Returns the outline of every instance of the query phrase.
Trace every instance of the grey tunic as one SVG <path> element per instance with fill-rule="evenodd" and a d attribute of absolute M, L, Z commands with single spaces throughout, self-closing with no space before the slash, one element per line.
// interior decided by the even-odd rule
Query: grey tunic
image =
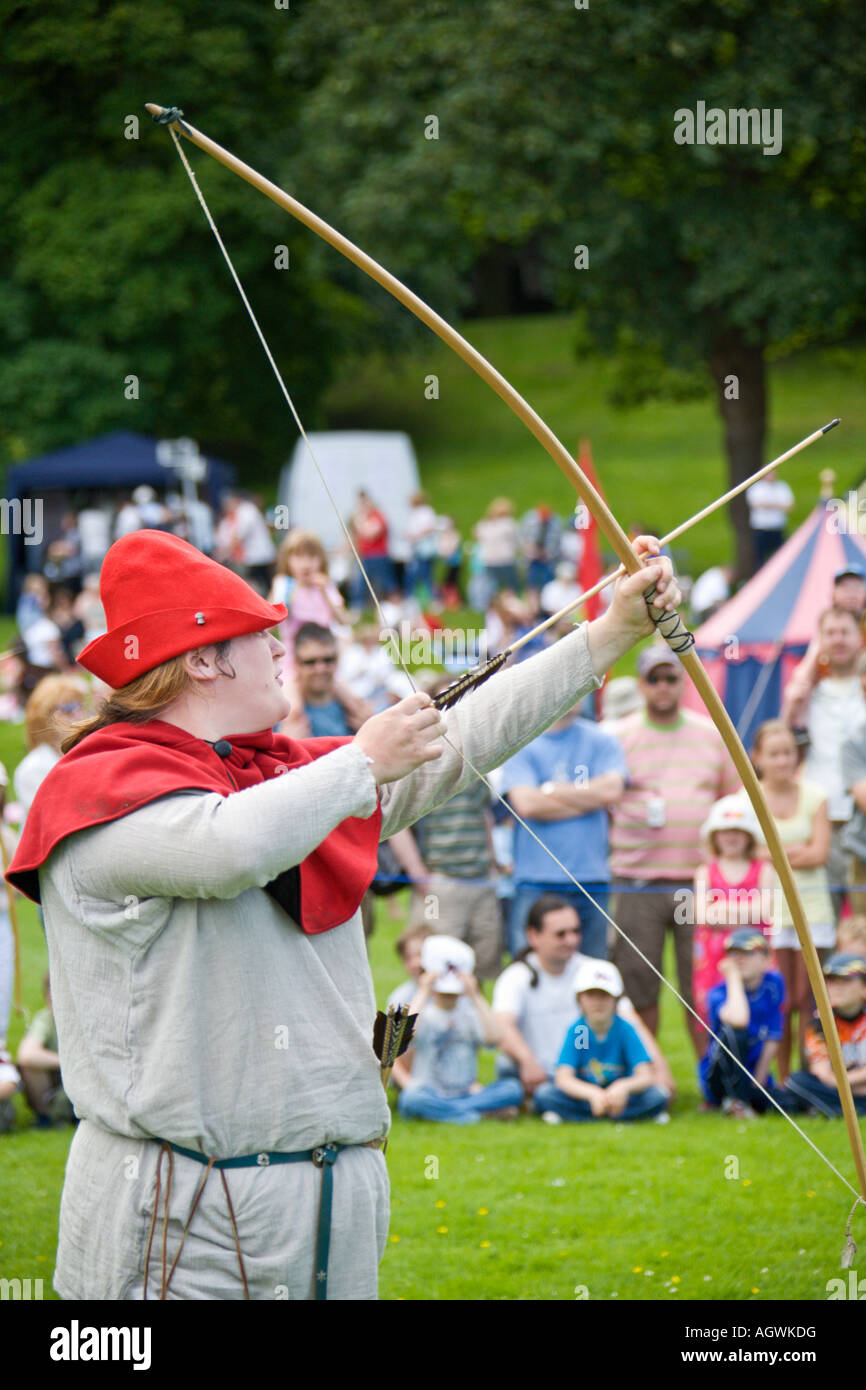
<path fill-rule="evenodd" d="M 363 752 L 351 743 L 300 769 L 225 797 L 211 793 L 173 793 L 116 821 L 68 836 L 39 872 L 64 1083 L 81 1121 L 70 1150 L 63 1195 L 55 1286 L 63 1298 L 125 1299 L 142 1296 L 141 1274 L 156 1185 L 157 1136 L 217 1158 L 271 1151 L 303 1151 L 329 1141 L 351 1146 L 336 1163 L 328 1298 L 373 1298 L 387 1227 L 387 1177 L 382 1153 L 362 1146 L 387 1134 L 390 1116 L 371 1046 L 375 1001 L 359 913 L 332 931 L 309 937 L 262 890 L 280 871 L 302 861 L 343 819 L 375 812 L 378 790 Z M 381 789 L 383 839 L 413 822 L 466 786 L 474 777 L 459 752 L 485 773 L 535 737 L 587 691 L 596 687 L 582 628 L 552 648 L 479 688 L 446 715 L 447 740 L 442 758 Z M 321 1173 L 307 1163 L 227 1171 L 252 1298 L 308 1298 L 314 1295 L 314 1245 Z M 167 1296 L 230 1299 L 244 1296 L 220 1174 L 211 1172 Z M 169 1264 L 205 1169 L 193 1160 L 175 1154 L 168 1227 Z M 166 1165 L 154 1247 L 160 1249 Z M 147 1297 L 160 1294 L 153 1263 Z"/>

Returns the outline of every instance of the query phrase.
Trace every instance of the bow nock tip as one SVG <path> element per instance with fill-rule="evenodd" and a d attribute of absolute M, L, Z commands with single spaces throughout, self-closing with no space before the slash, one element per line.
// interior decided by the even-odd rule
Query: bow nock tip
<path fill-rule="evenodd" d="M 825 434 L 841 423 L 841 417 L 837 417 L 832 420 L 823 428 L 822 433 Z"/>
<path fill-rule="evenodd" d="M 153 116 L 157 116 L 161 115 L 164 109 L 162 106 L 151 102 L 145 103 L 146 110 Z"/>

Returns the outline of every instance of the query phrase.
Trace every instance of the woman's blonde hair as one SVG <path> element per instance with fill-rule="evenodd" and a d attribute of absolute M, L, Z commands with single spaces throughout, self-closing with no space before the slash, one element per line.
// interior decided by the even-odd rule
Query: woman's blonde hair
<path fill-rule="evenodd" d="M 312 556 L 317 558 L 324 573 L 328 573 L 328 567 L 326 553 L 321 541 L 314 532 L 297 528 L 289 532 L 278 548 L 276 572 L 280 574 L 288 574 L 291 557 L 302 555 Z"/>
<path fill-rule="evenodd" d="M 502 517 L 514 515 L 514 504 L 510 499 L 503 497 L 492 499 L 485 514 L 487 519 L 494 519 Z"/>
<path fill-rule="evenodd" d="M 143 724 L 156 718 L 186 691 L 194 688 L 195 682 L 186 669 L 184 653 L 172 658 L 110 693 L 102 703 L 96 715 L 74 725 L 61 745 L 61 752 L 65 753 L 90 734 L 115 723 Z M 225 657 L 232 642 L 228 640 L 214 645 L 218 661 Z M 230 667 L 226 674 L 234 675 Z"/>
<path fill-rule="evenodd" d="M 83 705 L 88 693 L 87 687 L 83 680 L 64 674 L 54 674 L 42 678 L 34 688 L 25 706 L 25 733 L 28 746 L 31 750 L 44 743 L 52 744 L 62 731 L 61 722 L 56 715 L 62 706 L 70 704 Z"/>
<path fill-rule="evenodd" d="M 796 739 L 790 726 L 782 720 L 777 718 L 765 721 L 758 727 L 753 736 L 751 751 L 752 755 L 759 753 L 762 745 L 768 736 L 783 733 L 787 735 L 796 743 Z"/>

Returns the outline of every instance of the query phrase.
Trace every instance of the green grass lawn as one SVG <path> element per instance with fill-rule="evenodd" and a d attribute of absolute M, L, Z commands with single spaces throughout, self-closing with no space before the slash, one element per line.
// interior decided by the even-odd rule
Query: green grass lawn
<path fill-rule="evenodd" d="M 671 1058 L 680 1089 L 670 1125 L 547 1126 L 533 1118 L 460 1127 L 396 1119 L 387 1155 L 393 1191 L 391 1229 L 381 1274 L 381 1296 L 386 1299 L 776 1299 L 825 1300 L 827 1280 L 837 1276 L 846 1219 L 852 1200 L 847 1190 L 780 1117 L 745 1123 L 700 1113 L 691 1052 L 677 1003 L 667 996 L 663 1009 L 662 1043 Z M 43 1278 L 47 1297 L 55 1255 L 58 1207 L 70 1130 L 34 1131 L 19 1096 L 17 1130 L 0 1138 L 0 1277 Z M 392 944 L 402 925 L 380 900 L 371 958 L 380 1003 L 402 976 Z M 35 910 L 26 903 L 21 914 L 26 1007 L 37 1009 L 45 960 L 44 942 Z M 803 1128 L 849 1179 L 852 1167 L 843 1123 L 805 1119 Z M 22 1035 L 24 1020 L 15 1018 L 11 1032 L 13 1047 Z M 493 1063 L 486 1056 L 483 1076 L 488 1079 Z"/>

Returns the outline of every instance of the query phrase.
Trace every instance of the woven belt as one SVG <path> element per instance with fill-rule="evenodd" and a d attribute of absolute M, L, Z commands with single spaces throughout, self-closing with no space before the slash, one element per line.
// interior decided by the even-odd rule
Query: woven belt
<path fill-rule="evenodd" d="M 200 1153 L 161 1139 L 154 1139 L 161 1147 L 160 1162 L 163 1153 L 168 1149 L 208 1167 L 220 1170 L 250 1167 L 266 1167 L 276 1164 L 311 1162 L 322 1170 L 322 1183 L 316 1249 L 315 1298 L 319 1302 L 327 1300 L 327 1281 L 333 1187 L 333 1166 L 345 1145 L 328 1143 L 311 1150 L 288 1153 L 280 1152 L 266 1152 L 225 1159 L 211 1159 Z M 249 1297 L 242 1257 L 226 1181 L 223 1175 L 222 1180 L 229 1208 L 245 1293 L 245 1297 Z M 163 1240 L 163 1281 L 161 1297 L 165 1297 L 169 1282 L 180 1254 L 179 1249 L 167 1279 L 165 1275 L 165 1234 Z M 181 1240 L 182 1246 L 208 1174 L 206 1173 L 195 1200 Z M 159 1191 L 159 1175 L 158 1171 L 151 1239 L 153 1234 Z M 166 1218 L 171 1178 L 171 1168 L 169 1174 L 169 1187 L 166 1193 Z M 381 1148 L 381 1141 L 374 1141 L 365 1147 Z M 145 1299 L 147 1280 L 147 1259 L 145 1269 Z M 147 1256 L 149 1260 L 151 1242 L 149 1238 Z"/>

